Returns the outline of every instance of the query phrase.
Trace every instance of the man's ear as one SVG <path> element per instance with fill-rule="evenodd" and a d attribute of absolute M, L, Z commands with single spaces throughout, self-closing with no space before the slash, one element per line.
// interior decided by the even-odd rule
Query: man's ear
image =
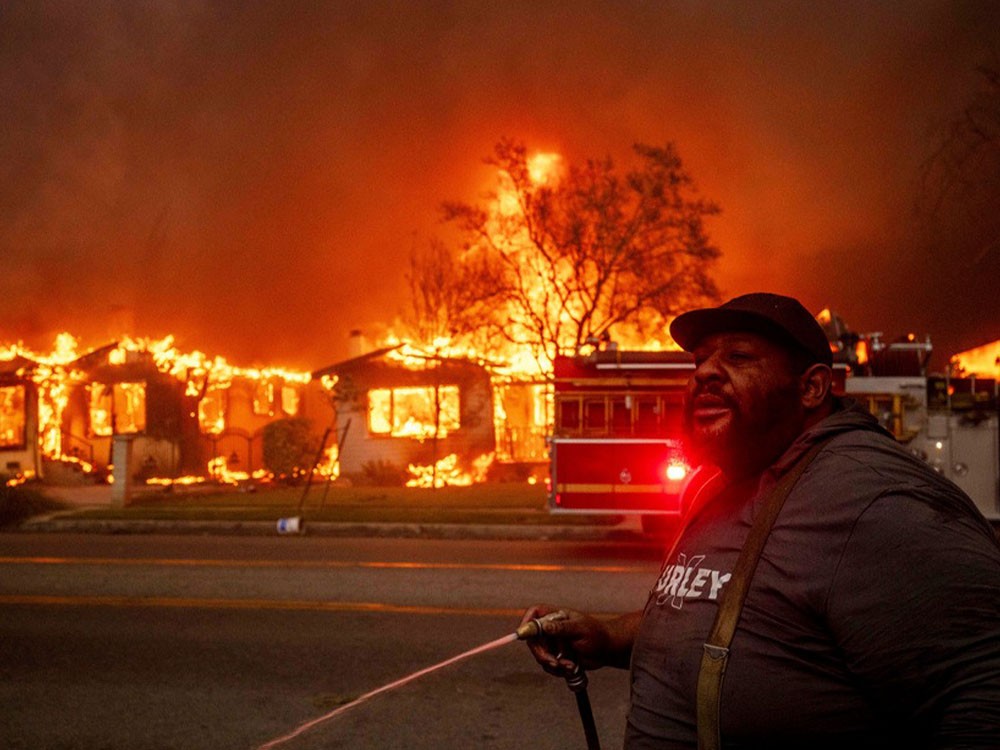
<path fill-rule="evenodd" d="M 832 372 L 831 368 L 823 364 L 816 363 L 807 368 L 800 378 L 801 405 L 807 410 L 813 410 L 822 405 L 828 398 L 832 385 Z"/>

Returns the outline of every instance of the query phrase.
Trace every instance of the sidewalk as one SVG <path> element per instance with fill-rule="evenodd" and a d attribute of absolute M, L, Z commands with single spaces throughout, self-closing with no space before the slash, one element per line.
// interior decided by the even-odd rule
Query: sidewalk
<path fill-rule="evenodd" d="M 45 495 L 66 505 L 76 508 L 84 508 L 111 507 L 111 485 L 103 484 L 67 486 L 47 486 L 43 489 Z"/>

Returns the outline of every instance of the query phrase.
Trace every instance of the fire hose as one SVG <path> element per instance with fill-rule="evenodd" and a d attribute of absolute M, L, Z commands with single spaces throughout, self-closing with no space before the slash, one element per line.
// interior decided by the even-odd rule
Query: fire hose
<path fill-rule="evenodd" d="M 591 705 L 587 691 L 588 679 L 585 671 L 579 665 L 574 663 L 573 668 L 565 678 L 568 687 L 574 694 L 583 728 L 588 750 L 600 750 L 600 742 Z M 566 615 L 562 612 L 555 612 L 540 618 L 533 618 L 523 624 L 517 629 L 516 634 L 519 639 L 524 640 L 538 637 L 543 634 L 543 622 L 551 620 L 564 619 Z"/>
<path fill-rule="evenodd" d="M 474 655 L 511 643 L 518 639 L 525 640 L 543 635 L 543 624 L 548 621 L 566 618 L 565 612 L 556 612 L 541 618 L 535 618 L 521 625 L 515 632 L 464 652 L 439 663 L 423 669 L 363 694 L 323 715 L 305 722 L 290 732 L 259 746 L 257 750 L 270 750 L 295 738 L 312 728 L 337 716 L 378 695 L 403 686 L 419 678 Z M 593 714 L 587 693 L 587 677 L 580 665 L 574 664 L 573 668 L 565 678 L 568 686 L 575 696 L 586 738 L 588 750 L 601 750 Z"/>

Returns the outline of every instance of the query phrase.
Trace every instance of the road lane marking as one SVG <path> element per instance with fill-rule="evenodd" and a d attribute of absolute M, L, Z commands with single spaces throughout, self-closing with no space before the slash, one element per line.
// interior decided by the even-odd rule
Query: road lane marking
<path fill-rule="evenodd" d="M 402 562 L 382 561 L 265 560 L 154 558 L 55 557 L 51 556 L 0 557 L 0 565 L 84 565 L 137 566 L 141 565 L 189 567 L 280 568 L 311 568 L 320 569 L 353 568 L 423 570 L 489 570 L 515 572 L 548 572 L 637 573 L 646 574 L 655 573 L 656 563 L 648 566 L 542 564 Z"/>
<path fill-rule="evenodd" d="M 375 602 L 361 602 L 249 599 L 196 598 L 179 597 L 99 596 L 25 595 L 9 594 L 0 596 L 0 606 L 37 606 L 149 608 L 308 611 L 391 614 L 456 615 L 507 617 L 520 617 L 525 612 L 524 608 L 480 608 L 440 607 L 424 605 L 403 605 Z"/>

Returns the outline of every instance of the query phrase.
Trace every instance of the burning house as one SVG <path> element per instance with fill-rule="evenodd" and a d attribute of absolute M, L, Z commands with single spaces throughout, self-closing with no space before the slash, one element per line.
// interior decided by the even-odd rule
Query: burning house
<path fill-rule="evenodd" d="M 38 355 L 16 346 L 0 351 L 0 472 L 13 482 L 36 476 L 54 483 L 101 479 L 124 470 L 129 480 L 168 484 L 210 478 L 223 481 L 268 475 L 264 436 L 270 425 L 286 419 L 307 423 L 312 443 L 322 444 L 321 470 L 375 482 L 409 479 L 411 484 L 453 484 L 485 479 L 487 467 L 541 465 L 546 459 L 547 398 L 545 385 L 503 376 L 470 359 L 419 354 L 400 346 L 391 346 L 326 367 L 311 374 L 275 369 L 242 369 L 204 355 L 179 353 L 170 338 L 159 341 L 129 339 L 77 355 L 73 338 L 67 335 L 52 355 Z M 128 443 L 127 449 L 129 467 L 115 466 L 115 444 Z"/>
<path fill-rule="evenodd" d="M 174 476 L 178 472 L 192 472 L 199 468 L 201 456 L 195 396 L 190 394 L 181 380 L 158 367 L 150 352 L 112 344 L 90 352 L 69 364 L 69 386 L 59 422 L 61 452 L 48 458 L 72 457 L 102 472 L 114 463 L 113 447 L 116 437 L 127 436 L 132 441 L 136 461 L 128 470 L 139 478 L 158 476 Z M 55 461 L 50 468 L 59 472 Z"/>
<path fill-rule="evenodd" d="M 232 367 L 223 360 L 178 353 L 169 338 L 158 342 L 126 340 L 76 356 L 72 345 L 57 355 L 37 356 L 10 349 L 0 357 L 0 463 L 7 478 L 43 477 L 52 482 L 66 483 L 74 474 L 102 478 L 112 469 L 115 441 L 126 437 L 130 446 L 129 480 L 175 481 L 181 475 L 222 477 L 227 474 L 251 475 L 264 473 L 263 429 L 278 419 L 302 418 L 311 410 L 317 420 L 329 421 L 332 413 L 326 396 L 307 392 L 308 374 L 276 370 L 249 370 Z"/>
<path fill-rule="evenodd" d="M 396 477 L 404 479 L 409 468 L 411 483 L 458 483 L 458 474 L 484 473 L 495 453 L 494 397 L 490 373 L 483 365 L 467 360 L 428 356 L 402 357 L 399 347 L 387 347 L 328 366 L 312 373 L 312 378 L 329 383 L 337 412 L 338 454 L 341 476 L 369 482 L 391 481 Z"/>
<path fill-rule="evenodd" d="M 407 481 L 412 486 L 463 484 L 490 479 L 526 479 L 543 472 L 547 461 L 546 434 L 552 400 L 545 379 L 524 378 L 469 357 L 432 355 L 404 345 L 387 346 L 310 373 L 233 367 L 220 358 L 178 352 L 170 337 L 159 341 L 125 339 L 78 356 L 74 339 L 66 334 L 55 353 L 41 356 L 17 346 L 0 349 L 0 471 L 9 482 L 35 477 L 59 484 L 107 479 L 124 471 L 128 481 L 167 484 L 269 477 L 265 434 L 279 421 L 295 422 L 308 431 L 309 454 L 294 471 L 310 471 L 318 460 L 320 473 L 373 483 Z"/>

